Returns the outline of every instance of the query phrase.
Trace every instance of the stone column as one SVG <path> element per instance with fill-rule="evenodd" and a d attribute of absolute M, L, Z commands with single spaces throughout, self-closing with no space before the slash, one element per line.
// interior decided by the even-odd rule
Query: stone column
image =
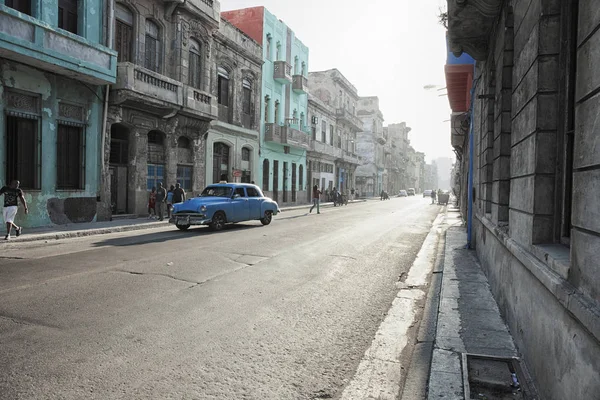
<path fill-rule="evenodd" d="M 148 130 L 143 128 L 133 127 L 130 134 L 129 155 L 128 182 L 128 209 L 132 210 L 134 214 L 143 215 L 147 214 L 147 205 L 148 201 L 147 188 L 147 159 L 148 137 Z"/>

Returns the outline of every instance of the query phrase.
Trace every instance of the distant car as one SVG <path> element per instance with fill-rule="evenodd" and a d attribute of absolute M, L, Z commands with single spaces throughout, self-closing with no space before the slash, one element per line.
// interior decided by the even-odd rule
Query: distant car
<path fill-rule="evenodd" d="M 414 196 L 415 194 L 415 189 L 413 188 L 409 188 L 407 191 L 408 196 Z"/>
<path fill-rule="evenodd" d="M 432 190 L 424 190 L 423 195 L 424 198 L 429 197 L 431 197 L 431 194 Z"/>
<path fill-rule="evenodd" d="M 400 190 L 397 196 L 398 197 L 407 197 L 408 195 L 406 190 Z"/>
<path fill-rule="evenodd" d="M 207 186 L 198 197 L 191 198 L 182 203 L 174 204 L 172 216 L 169 222 L 174 224 L 179 230 L 186 230 L 192 225 L 209 225 L 214 231 L 221 231 L 227 223 L 234 223 L 252 220 L 258 220 L 264 225 L 270 225 L 273 216 L 277 215 L 280 211 L 277 203 L 271 199 L 264 196 L 261 190 L 256 185 L 248 184 L 231 184 L 215 184 Z"/>

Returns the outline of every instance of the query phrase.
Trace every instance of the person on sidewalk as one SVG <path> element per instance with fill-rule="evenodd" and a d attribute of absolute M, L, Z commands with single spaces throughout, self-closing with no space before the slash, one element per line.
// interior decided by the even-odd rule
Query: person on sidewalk
<path fill-rule="evenodd" d="M 180 183 L 177 183 L 174 190 L 173 191 L 173 204 L 181 203 L 185 201 L 186 197 L 186 194 L 183 188 L 181 188 Z"/>
<path fill-rule="evenodd" d="M 431 204 L 435 204 L 436 196 L 436 192 L 433 188 L 431 191 Z"/>
<path fill-rule="evenodd" d="M 173 206 L 173 194 L 175 187 L 172 185 L 171 185 L 169 190 L 167 193 L 166 203 L 167 205 L 167 213 L 168 219 L 170 219 Z"/>
<path fill-rule="evenodd" d="M 355 199 L 355 190 L 353 187 L 351 190 L 351 201 L 354 201 Z"/>
<path fill-rule="evenodd" d="M 148 211 L 148 219 L 152 219 L 156 217 L 156 187 L 152 187 L 150 194 L 149 192 Z"/>
<path fill-rule="evenodd" d="M 4 200 L 3 217 L 6 225 L 7 233 L 5 237 L 5 241 L 10 239 L 11 230 L 14 226 L 16 236 L 20 236 L 22 232 L 22 228 L 13 223 L 18 211 L 18 200 L 20 199 L 24 207 L 25 214 L 28 214 L 28 207 L 22 191 L 19 187 L 20 183 L 18 180 L 13 180 L 9 186 L 5 186 L 0 189 L 0 195 L 4 195 Z"/>
<path fill-rule="evenodd" d="M 316 205 L 317 208 L 317 214 L 320 214 L 320 206 L 319 208 L 320 200 L 320 196 L 322 193 L 319 189 L 318 185 L 314 185 L 313 188 L 313 194 L 312 196 L 313 200 L 313 204 L 309 211 L 310 214 Z"/>
<path fill-rule="evenodd" d="M 164 219 L 165 206 L 166 196 L 166 191 L 164 187 L 163 186 L 162 182 L 159 182 L 156 197 L 156 204 L 159 221 L 163 221 Z"/>

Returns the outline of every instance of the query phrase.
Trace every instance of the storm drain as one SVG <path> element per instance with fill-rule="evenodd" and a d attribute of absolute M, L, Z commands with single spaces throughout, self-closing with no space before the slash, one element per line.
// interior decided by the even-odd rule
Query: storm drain
<path fill-rule="evenodd" d="M 498 357 L 463 353 L 462 358 L 464 393 L 465 399 L 488 400 L 533 400 L 537 399 L 534 389 L 528 382 L 529 381 L 519 359 L 517 358 L 502 358 Z"/>

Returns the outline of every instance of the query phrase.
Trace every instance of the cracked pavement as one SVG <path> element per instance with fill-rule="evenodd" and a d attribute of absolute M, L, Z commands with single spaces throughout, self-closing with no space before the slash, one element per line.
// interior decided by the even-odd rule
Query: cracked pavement
<path fill-rule="evenodd" d="M 11 243 L 0 245 L 0 398 L 7 399 L 299 399 L 339 398 L 354 374 L 397 295 L 397 280 L 410 269 L 440 207 L 429 205 L 429 199 L 410 197 L 324 209 L 320 216 L 303 210 L 284 213 L 266 228 L 255 222 L 236 225 L 216 234 L 203 227 L 181 232 L 172 227 L 45 242 Z"/>

